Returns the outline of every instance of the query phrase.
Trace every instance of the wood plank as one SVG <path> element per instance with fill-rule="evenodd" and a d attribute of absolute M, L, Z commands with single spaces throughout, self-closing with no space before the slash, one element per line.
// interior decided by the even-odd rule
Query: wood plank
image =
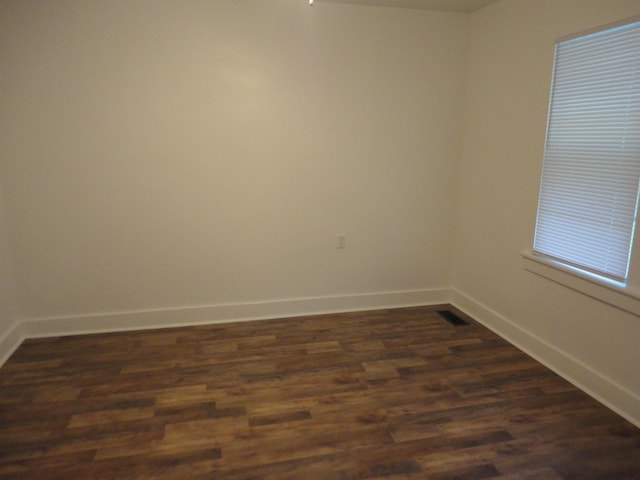
<path fill-rule="evenodd" d="M 569 480 L 640 479 L 640 430 L 468 317 L 469 325 L 455 328 L 434 312 L 447 306 L 395 309 L 180 328 L 30 340 L 24 342 L 0 370 L 0 479 L 175 479 L 276 480 L 436 479 Z"/>

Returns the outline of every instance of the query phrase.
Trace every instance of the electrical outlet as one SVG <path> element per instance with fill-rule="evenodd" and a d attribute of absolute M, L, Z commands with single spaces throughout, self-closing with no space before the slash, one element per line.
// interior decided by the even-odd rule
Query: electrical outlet
<path fill-rule="evenodd" d="M 342 234 L 337 236 L 337 243 L 336 248 L 339 249 L 345 249 L 346 247 L 346 235 Z"/>

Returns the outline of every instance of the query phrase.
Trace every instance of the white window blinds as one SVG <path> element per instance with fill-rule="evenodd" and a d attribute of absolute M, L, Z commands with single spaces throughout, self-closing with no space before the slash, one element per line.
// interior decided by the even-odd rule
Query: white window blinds
<path fill-rule="evenodd" d="M 534 251 L 570 265 L 622 282 L 626 281 L 637 212 L 640 171 L 640 21 L 557 43 L 537 218 Z"/>

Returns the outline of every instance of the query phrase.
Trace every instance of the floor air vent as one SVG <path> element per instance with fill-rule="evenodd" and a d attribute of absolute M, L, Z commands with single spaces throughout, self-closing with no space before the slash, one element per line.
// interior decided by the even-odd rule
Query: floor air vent
<path fill-rule="evenodd" d="M 465 326 L 470 324 L 453 312 L 449 310 L 442 310 L 436 312 L 449 323 L 454 326 Z"/>

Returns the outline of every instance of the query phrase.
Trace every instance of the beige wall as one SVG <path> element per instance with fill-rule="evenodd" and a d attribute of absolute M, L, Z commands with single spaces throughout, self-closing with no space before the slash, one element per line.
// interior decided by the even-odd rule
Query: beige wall
<path fill-rule="evenodd" d="M 640 14 L 640 1 L 590 0 L 543 0 L 527 1 L 505 0 L 471 16 L 469 44 L 468 85 L 463 141 L 464 145 L 460 168 L 460 192 L 455 255 L 454 284 L 457 290 L 495 313 L 495 326 L 535 352 L 545 350 L 577 377 L 585 385 L 591 381 L 585 371 L 590 371 L 609 382 L 609 387 L 628 393 L 628 402 L 640 420 L 640 323 L 638 318 L 523 270 L 520 252 L 532 245 L 546 124 L 546 115 L 553 58 L 553 42 L 560 37 Z"/>
<path fill-rule="evenodd" d="M 4 216 L 4 212 L 2 196 L 2 189 L 0 184 L 0 365 L 2 364 L 6 356 L 15 346 L 15 342 L 19 339 L 18 324 L 19 320 L 18 311 L 16 287 L 13 272 L 12 260 L 9 248 L 7 225 Z"/>
<path fill-rule="evenodd" d="M 0 119 L 1 175 L 6 181 L 7 212 L 21 305 L 27 319 L 163 308 L 449 287 L 453 223 L 451 192 L 459 146 L 467 20 L 466 15 L 327 4 L 311 7 L 303 0 L 135 1 L 15 1 L 2 2 L 0 42 L 3 46 L 0 87 L 5 101 Z M 347 249 L 336 250 L 337 235 L 347 234 Z"/>

